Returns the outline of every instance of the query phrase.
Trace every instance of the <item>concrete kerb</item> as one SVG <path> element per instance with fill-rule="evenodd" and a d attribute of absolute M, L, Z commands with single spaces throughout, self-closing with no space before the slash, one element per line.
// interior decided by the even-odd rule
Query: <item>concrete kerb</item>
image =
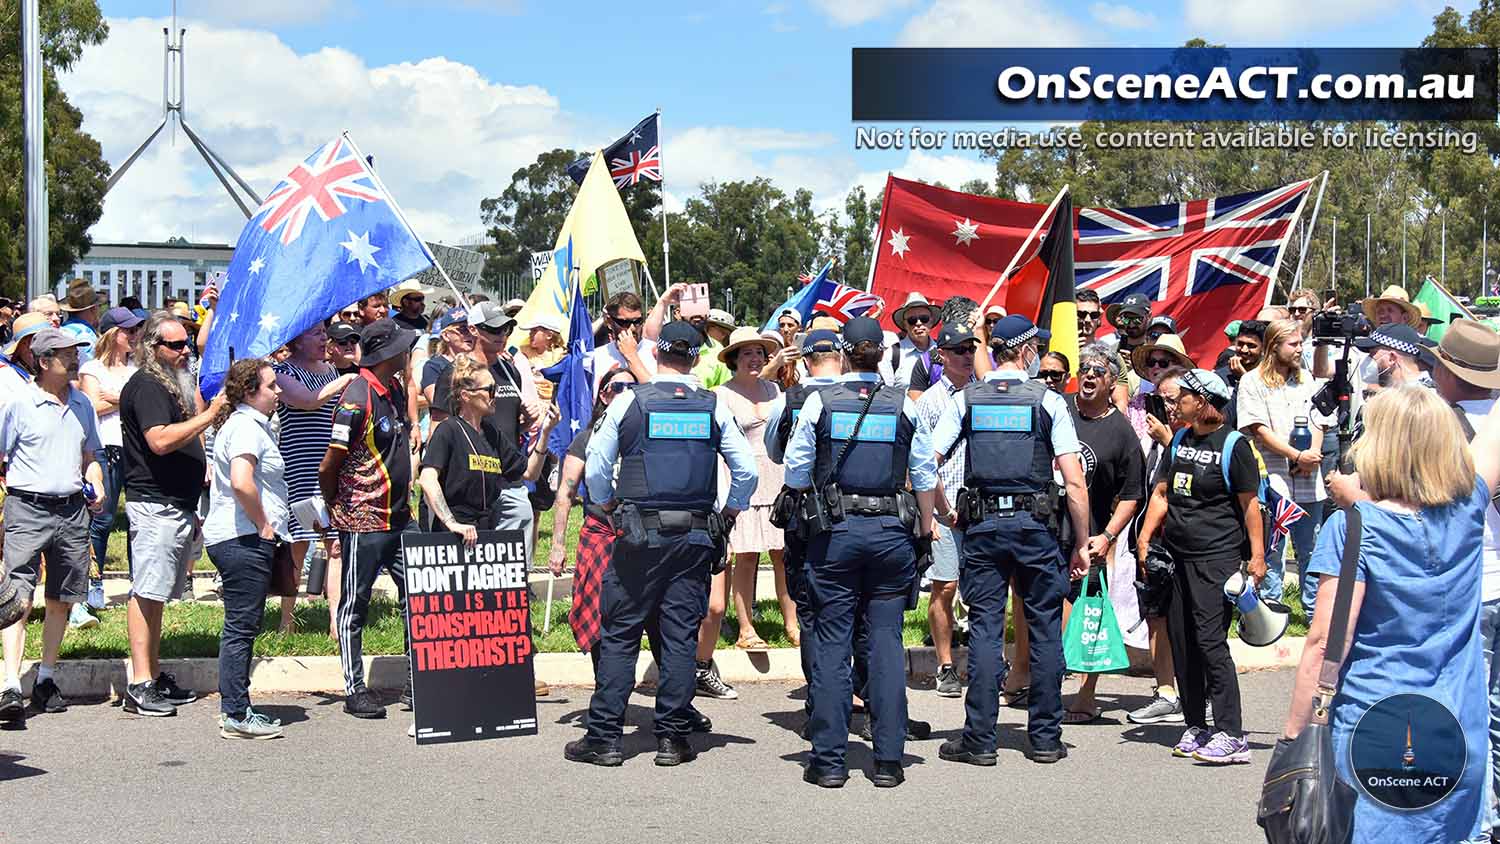
<path fill-rule="evenodd" d="M 252 693 L 341 692 L 344 685 L 338 656 L 284 656 L 253 659 L 251 669 Z M 718 651 L 715 658 L 721 675 L 728 683 L 801 680 L 800 654 L 794 648 L 782 648 L 759 653 L 729 649 Z M 124 692 L 128 662 L 124 659 L 60 660 L 56 676 L 60 686 L 69 696 L 119 698 Z M 536 655 L 534 663 L 537 678 L 552 686 L 592 686 L 594 673 L 588 655 L 577 653 L 545 653 Z M 1254 648 L 1232 638 L 1231 653 L 1240 672 L 1297 666 L 1300 660 L 1304 639 L 1287 638 L 1266 648 Z M 173 673 L 181 686 L 201 691 L 212 691 L 218 688 L 218 662 L 215 658 L 162 659 L 162 669 Z M 399 689 L 403 684 L 404 660 L 397 656 L 366 656 L 365 663 L 367 681 L 373 689 Z M 908 677 L 927 678 L 936 674 L 937 664 L 934 648 L 916 647 L 906 649 Z M 649 653 L 643 651 L 637 663 L 637 680 L 654 680 L 655 673 Z M 34 678 L 34 661 L 23 665 L 24 683 L 28 688 Z M 965 664 L 966 648 L 954 649 L 955 664 Z"/>

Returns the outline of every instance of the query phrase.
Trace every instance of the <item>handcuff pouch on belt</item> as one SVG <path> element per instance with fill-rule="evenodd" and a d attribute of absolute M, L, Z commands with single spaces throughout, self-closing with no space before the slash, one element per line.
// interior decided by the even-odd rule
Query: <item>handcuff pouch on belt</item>
<path fill-rule="evenodd" d="M 639 549 L 647 547 L 648 538 L 640 509 L 636 505 L 628 503 L 622 503 L 615 511 L 613 515 L 617 534 L 617 541 L 629 547 Z"/>
<path fill-rule="evenodd" d="M 833 525 L 842 521 L 844 516 L 841 495 L 836 484 L 831 484 L 821 490 L 809 490 L 801 494 L 797 510 L 797 529 L 799 538 L 806 542 L 813 538 L 832 529 Z"/>
<path fill-rule="evenodd" d="M 774 527 L 784 530 L 796 520 L 803 495 L 801 491 L 784 485 L 772 505 L 769 521 Z"/>

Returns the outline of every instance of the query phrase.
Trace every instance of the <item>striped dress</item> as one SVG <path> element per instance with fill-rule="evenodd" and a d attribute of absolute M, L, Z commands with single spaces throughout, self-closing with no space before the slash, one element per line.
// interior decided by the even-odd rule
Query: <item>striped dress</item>
<path fill-rule="evenodd" d="M 300 410 L 278 402 L 277 414 L 280 428 L 279 445 L 285 465 L 285 474 L 290 504 L 319 494 L 318 468 L 327 450 L 330 439 L 333 413 L 338 401 L 336 396 L 316 411 Z M 279 375 L 289 375 L 315 395 L 338 376 L 337 370 L 326 364 L 322 365 L 324 372 L 312 372 L 285 361 L 274 365 L 273 369 Z M 294 519 L 291 526 L 292 540 L 297 541 L 315 540 L 319 536 Z"/>

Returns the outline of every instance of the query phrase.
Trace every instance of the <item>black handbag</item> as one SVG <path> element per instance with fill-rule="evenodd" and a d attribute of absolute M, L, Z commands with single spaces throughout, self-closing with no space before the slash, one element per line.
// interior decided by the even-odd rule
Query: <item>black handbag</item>
<path fill-rule="evenodd" d="M 1347 511 L 1346 537 L 1336 598 L 1311 721 L 1295 739 L 1280 739 L 1276 744 L 1264 780 L 1256 818 L 1270 844 L 1344 844 L 1352 839 L 1354 808 L 1358 793 L 1337 776 L 1329 713 L 1337 689 L 1339 672 L 1345 651 L 1347 627 L 1360 543 L 1362 519 L 1356 506 Z"/>

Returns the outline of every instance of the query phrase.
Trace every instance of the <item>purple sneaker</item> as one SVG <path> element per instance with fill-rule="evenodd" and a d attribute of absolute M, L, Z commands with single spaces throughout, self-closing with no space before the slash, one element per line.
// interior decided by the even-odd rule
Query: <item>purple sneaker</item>
<path fill-rule="evenodd" d="M 1207 729 L 1196 727 L 1189 727 L 1183 734 L 1180 740 L 1172 749 L 1172 753 L 1175 757 L 1184 758 L 1192 758 L 1197 751 L 1203 746 L 1207 739 L 1208 733 Z"/>
<path fill-rule="evenodd" d="M 1233 737 L 1225 732 L 1221 731 L 1214 734 L 1208 742 L 1191 755 L 1196 761 L 1219 765 L 1250 763 L 1250 749 L 1247 741 L 1242 737 Z"/>

